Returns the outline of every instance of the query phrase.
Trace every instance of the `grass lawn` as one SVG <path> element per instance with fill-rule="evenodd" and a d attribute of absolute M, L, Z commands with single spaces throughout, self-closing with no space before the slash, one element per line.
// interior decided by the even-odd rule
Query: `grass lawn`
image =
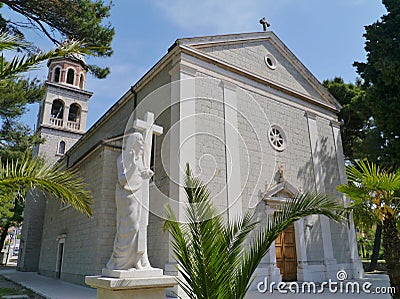
<path fill-rule="evenodd" d="M 0 288 L 0 298 L 3 298 L 4 296 L 17 295 L 26 295 L 30 298 L 39 298 L 36 294 L 31 291 L 26 289 L 22 287 L 18 288 Z"/>
<path fill-rule="evenodd" d="M 4 298 L 4 296 L 11 296 L 24 295 L 26 296 L 21 296 L 21 298 L 40 299 L 44 299 L 41 296 L 36 294 L 30 290 L 27 289 L 6 279 L 2 276 L 0 276 L 0 298 Z"/>

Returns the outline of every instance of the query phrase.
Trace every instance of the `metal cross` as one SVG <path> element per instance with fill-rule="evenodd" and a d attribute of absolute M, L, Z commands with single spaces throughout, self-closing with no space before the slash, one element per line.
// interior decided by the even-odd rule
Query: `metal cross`
<path fill-rule="evenodd" d="M 268 29 L 269 26 L 270 28 L 270 23 L 267 21 L 265 17 L 264 17 L 258 21 L 260 22 L 258 23 L 262 24 L 263 28 L 263 30 L 265 33 Z"/>

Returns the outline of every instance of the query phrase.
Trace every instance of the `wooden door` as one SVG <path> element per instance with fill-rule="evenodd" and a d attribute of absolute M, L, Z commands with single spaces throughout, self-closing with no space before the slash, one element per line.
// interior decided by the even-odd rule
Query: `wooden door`
<path fill-rule="evenodd" d="M 293 281 L 297 280 L 297 266 L 296 249 L 295 240 L 294 225 L 292 225 L 282 232 L 275 241 L 276 253 L 276 259 L 277 265 L 280 269 L 281 274 L 282 278 L 282 281 Z"/>

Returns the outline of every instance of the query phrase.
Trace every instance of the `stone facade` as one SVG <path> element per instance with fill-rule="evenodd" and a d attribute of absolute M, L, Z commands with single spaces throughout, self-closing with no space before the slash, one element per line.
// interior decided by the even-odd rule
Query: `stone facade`
<path fill-rule="evenodd" d="M 59 276 L 65 280 L 82 284 L 86 275 L 99 275 L 111 254 L 115 228 L 115 209 L 114 196 L 116 180 L 116 160 L 120 152 L 123 135 L 132 118 L 142 118 L 148 110 L 156 115 L 156 123 L 164 128 L 164 134 L 156 138 L 155 147 L 154 179 L 150 186 L 150 214 L 148 232 L 148 251 L 151 265 L 164 269 L 165 274 L 177 274 L 170 244 L 170 236 L 163 229 L 164 204 L 170 204 L 179 219 L 183 219 L 182 203 L 186 200 L 182 188 L 185 164 L 189 163 L 196 174 L 208 184 L 215 205 L 226 219 L 234 219 L 249 209 L 256 210 L 262 222 L 275 211 L 272 207 L 298 192 L 310 190 L 329 193 L 344 201 L 336 191 L 336 186 L 345 180 L 343 153 L 336 119 L 340 106 L 315 78 L 272 32 L 178 39 L 165 56 L 118 101 L 68 152 L 68 158 L 61 161 L 68 167 L 78 168 L 89 184 L 94 199 L 93 218 L 89 219 L 68 207 L 62 207 L 55 201 L 47 201 L 38 271 L 49 276 Z M 349 277 L 360 277 L 362 269 L 355 247 L 354 228 L 336 224 L 320 216 L 311 216 L 296 222 L 295 229 L 297 264 L 297 280 L 322 281 L 333 277 L 339 269 L 347 270 Z M 266 276 L 275 281 L 281 281 L 274 245 L 259 267 L 259 278 Z M 285 138 L 285 147 L 277 150 L 270 137 L 272 127 L 278 128 Z M 59 265 L 60 242 L 64 249 L 61 269 Z M 279 174 L 279 168 L 284 169 L 284 176 Z"/>

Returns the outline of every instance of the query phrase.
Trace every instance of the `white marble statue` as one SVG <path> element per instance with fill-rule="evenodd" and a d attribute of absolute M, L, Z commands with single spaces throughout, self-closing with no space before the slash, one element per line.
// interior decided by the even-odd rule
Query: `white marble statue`
<path fill-rule="evenodd" d="M 151 269 L 147 254 L 147 240 L 146 236 L 142 237 L 139 235 L 143 234 L 147 235 L 147 223 L 142 222 L 148 212 L 143 202 L 143 196 L 148 196 L 148 192 L 143 192 L 144 187 L 148 188 L 148 184 L 142 184 L 151 178 L 153 173 L 150 169 L 146 167 L 143 159 L 144 147 L 144 140 L 141 133 L 135 132 L 127 137 L 123 151 L 117 160 L 118 180 L 115 193 L 117 210 L 117 230 L 114 242 L 113 251 L 112 255 L 106 266 L 108 270 L 125 270 L 136 269 L 138 270 Z"/>

